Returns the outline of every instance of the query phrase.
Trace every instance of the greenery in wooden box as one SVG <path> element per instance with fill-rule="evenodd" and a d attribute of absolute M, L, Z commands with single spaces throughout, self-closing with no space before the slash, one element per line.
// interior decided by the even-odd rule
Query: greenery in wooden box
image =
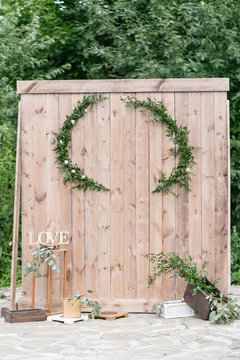
<path fill-rule="evenodd" d="M 209 282 L 207 278 L 208 274 L 206 270 L 206 261 L 199 270 L 196 263 L 195 263 L 190 255 L 182 258 L 174 252 L 171 252 L 167 254 L 161 252 L 157 254 L 147 254 L 143 255 L 153 264 L 153 273 L 149 275 L 148 285 L 150 286 L 157 278 L 163 274 L 171 274 L 173 278 L 179 276 L 185 279 L 187 283 L 194 286 L 193 296 L 200 290 L 206 294 L 206 298 L 209 302 L 211 311 L 209 317 L 210 321 L 220 324 L 229 323 L 237 319 L 240 319 L 240 307 L 237 303 L 237 299 L 233 299 L 224 295 L 223 293 L 219 292 L 215 285 L 219 282 L 219 279 Z M 159 311 L 158 306 L 156 306 L 156 310 Z M 161 309 L 161 304 L 159 306 Z"/>

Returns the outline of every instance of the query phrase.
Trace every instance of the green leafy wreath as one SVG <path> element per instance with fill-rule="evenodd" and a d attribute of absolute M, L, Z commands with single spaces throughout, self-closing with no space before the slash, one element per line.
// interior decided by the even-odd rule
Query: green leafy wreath
<path fill-rule="evenodd" d="M 167 178 L 162 171 L 161 176 L 158 180 L 158 185 L 152 192 L 154 193 L 163 191 L 177 196 L 171 189 L 173 185 L 178 183 L 180 186 L 184 186 L 187 190 L 191 190 L 189 184 L 190 180 L 191 168 L 195 164 L 192 152 L 196 147 L 190 146 L 188 137 L 189 131 L 186 126 L 178 126 L 176 120 L 173 120 L 167 111 L 162 101 L 155 101 L 150 98 L 146 100 L 137 100 L 136 98 L 128 96 L 127 98 L 120 98 L 127 105 L 142 108 L 141 112 L 145 113 L 148 109 L 150 116 L 148 122 L 155 123 L 165 123 L 167 127 L 166 132 L 168 137 L 171 137 L 175 146 L 169 150 L 175 158 L 179 157 L 178 165 L 172 169 L 171 175 Z M 102 95 L 83 96 L 83 100 L 78 102 L 71 115 L 67 116 L 65 121 L 59 132 L 55 136 L 54 142 L 55 146 L 53 150 L 57 153 L 56 162 L 61 173 L 64 173 L 64 183 L 69 182 L 76 184 L 72 187 L 85 190 L 89 189 L 98 191 L 102 190 L 109 191 L 110 189 L 88 177 L 85 173 L 77 164 L 73 164 L 69 156 L 68 146 L 72 139 L 72 131 L 74 127 L 78 122 L 80 118 L 84 116 L 87 111 L 88 106 L 107 98 Z"/>
<path fill-rule="evenodd" d="M 68 146 L 72 139 L 72 131 L 75 125 L 78 123 L 79 119 L 83 117 L 87 111 L 88 106 L 107 98 L 102 95 L 90 95 L 88 96 L 84 96 L 82 102 L 78 102 L 71 115 L 67 116 L 65 121 L 58 134 L 54 134 L 56 138 L 52 141 L 56 145 L 53 150 L 57 153 L 56 162 L 60 171 L 60 172 L 64 174 L 64 183 L 70 182 L 74 184 L 73 188 L 83 189 L 84 193 L 88 188 L 94 190 L 98 191 L 103 190 L 110 191 L 105 186 L 97 182 L 85 175 L 84 169 L 81 169 L 77 164 L 73 164 L 69 156 Z"/>
<path fill-rule="evenodd" d="M 195 163 L 192 151 L 197 148 L 193 146 L 189 146 L 189 139 L 188 137 L 189 131 L 186 126 L 178 126 L 176 121 L 169 115 L 162 101 L 151 100 L 148 96 L 147 100 L 139 100 L 133 97 L 128 96 L 127 98 L 121 98 L 122 101 L 135 108 L 142 108 L 141 112 L 145 114 L 148 109 L 150 116 L 147 122 L 156 123 L 163 123 L 167 126 L 166 130 L 167 136 L 171 138 L 175 146 L 169 150 L 175 158 L 179 157 L 178 165 L 173 168 L 170 175 L 167 179 L 165 175 L 162 171 L 161 176 L 158 180 L 158 186 L 153 191 L 153 193 L 161 192 L 170 193 L 175 196 L 178 197 L 171 189 L 174 184 L 178 184 L 185 187 L 190 192 L 190 174 L 193 175 L 190 171 Z"/>

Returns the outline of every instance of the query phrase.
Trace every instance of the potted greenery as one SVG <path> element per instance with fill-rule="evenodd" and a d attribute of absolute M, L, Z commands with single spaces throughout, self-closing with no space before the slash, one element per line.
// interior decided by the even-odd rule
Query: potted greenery
<path fill-rule="evenodd" d="M 198 268 L 196 262 L 195 263 L 190 255 L 182 258 L 174 252 L 171 252 L 167 254 L 161 252 L 157 254 L 148 254 L 144 255 L 153 265 L 153 273 L 149 277 L 148 284 L 149 286 L 155 281 L 157 277 L 163 274 L 171 274 L 173 278 L 179 276 L 184 278 L 188 285 L 184 295 L 185 302 L 189 305 L 204 319 L 208 319 L 212 322 L 222 324 L 229 323 L 240 318 L 240 306 L 236 303 L 238 299 L 233 299 L 226 296 L 217 289 L 216 286 L 220 279 L 210 282 L 207 277 L 208 275 L 206 269 L 206 262 L 204 262 L 200 270 Z"/>
<path fill-rule="evenodd" d="M 92 309 L 91 314 L 92 318 L 94 319 L 96 315 L 102 314 L 101 313 L 101 307 L 99 303 L 98 302 L 91 299 L 85 295 L 82 295 L 79 293 L 74 296 L 70 295 L 68 298 L 63 300 L 63 317 L 66 318 L 70 318 L 81 317 L 81 307 L 89 307 Z M 92 291 L 88 289 L 88 293 L 92 293 Z"/>

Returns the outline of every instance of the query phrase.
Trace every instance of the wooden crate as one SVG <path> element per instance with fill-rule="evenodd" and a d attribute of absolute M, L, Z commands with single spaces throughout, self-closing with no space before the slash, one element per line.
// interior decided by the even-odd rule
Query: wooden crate
<path fill-rule="evenodd" d="M 26 322 L 41 321 L 45 321 L 47 318 L 46 311 L 41 309 L 30 309 L 26 310 L 17 310 L 13 311 L 7 310 L 5 312 L 5 320 L 6 322 L 15 323 Z"/>

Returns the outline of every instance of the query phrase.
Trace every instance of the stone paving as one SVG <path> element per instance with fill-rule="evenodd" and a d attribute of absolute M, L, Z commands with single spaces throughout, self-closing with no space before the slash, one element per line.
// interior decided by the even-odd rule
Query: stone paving
<path fill-rule="evenodd" d="M 153 314 L 129 314 L 129 317 L 111 321 L 98 319 L 81 322 L 70 325 L 46 321 L 42 322 L 37 322 L 13 324 L 5 322 L 1 317 L 0 322 L 0 359 L 11 360 L 38 360 L 42 359 L 53 360 L 77 360 L 81 359 L 102 360 L 125 360 L 127 356 L 132 360 L 142 360 L 147 359 L 154 360 L 167 359 L 186 360 L 190 359 L 195 360 L 227 360 L 240 359 L 240 321 L 236 321 L 230 325 L 215 325 L 197 318 L 163 319 Z M 4 306 L 8 299 L 0 300 L 0 307 Z"/>

